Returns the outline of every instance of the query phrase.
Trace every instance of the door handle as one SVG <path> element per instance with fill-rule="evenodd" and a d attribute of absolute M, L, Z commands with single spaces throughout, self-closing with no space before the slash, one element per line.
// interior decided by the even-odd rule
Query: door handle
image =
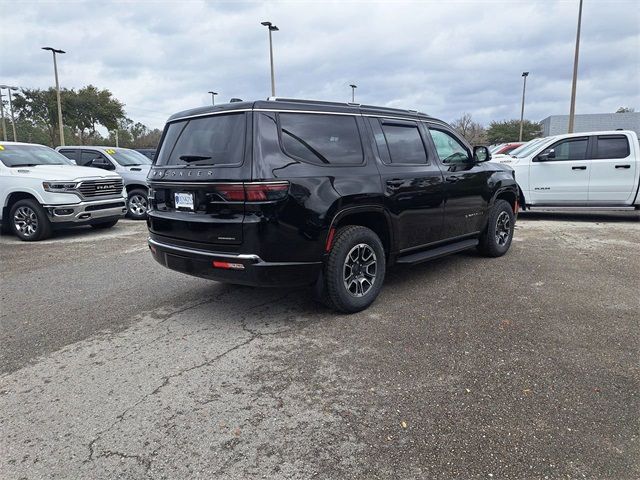
<path fill-rule="evenodd" d="M 585 170 L 588 168 L 585 166 L 574 166 L 573 165 L 572 170 Z"/>
<path fill-rule="evenodd" d="M 391 179 L 386 181 L 387 185 L 390 186 L 398 187 L 404 184 L 405 180 L 403 179 Z"/>
<path fill-rule="evenodd" d="M 615 168 L 618 169 L 629 169 L 630 167 L 630 165 L 626 164 L 624 165 L 615 165 Z"/>
<path fill-rule="evenodd" d="M 446 181 L 452 183 L 458 182 L 459 178 L 458 176 L 448 176 L 450 177 L 446 177 Z"/>

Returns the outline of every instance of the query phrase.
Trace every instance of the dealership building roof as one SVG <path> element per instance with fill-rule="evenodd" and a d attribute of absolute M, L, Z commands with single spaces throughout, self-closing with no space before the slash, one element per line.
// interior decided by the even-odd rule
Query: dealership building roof
<path fill-rule="evenodd" d="M 574 123 L 574 132 L 603 131 L 622 129 L 627 130 L 634 130 L 640 137 L 640 112 L 627 112 L 625 113 L 580 114 L 575 116 Z M 542 120 L 541 123 L 543 127 L 543 136 L 547 136 L 567 133 L 569 115 L 552 115 Z"/>

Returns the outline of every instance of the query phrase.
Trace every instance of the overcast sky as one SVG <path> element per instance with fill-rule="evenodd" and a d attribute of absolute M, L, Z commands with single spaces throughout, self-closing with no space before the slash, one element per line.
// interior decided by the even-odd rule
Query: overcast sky
<path fill-rule="evenodd" d="M 270 93 L 267 31 L 259 21 L 270 20 L 281 29 L 273 34 L 277 96 L 350 101 L 350 83 L 357 84 L 356 102 L 417 109 L 451 122 L 466 111 L 483 124 L 493 120 L 519 118 L 522 87 L 521 71 L 529 71 L 525 117 L 538 121 L 551 114 L 568 114 L 578 7 L 578 0 L 442 1 L 382 2 L 348 1 L 231 2 L 195 1 L 57 1 L 37 2 L 0 0 L 0 82 L 27 88 L 46 88 L 54 84 L 51 55 L 39 47 L 51 46 L 68 51 L 58 59 L 61 87 L 76 88 L 91 84 L 108 89 L 125 104 L 127 115 L 152 127 L 161 127 L 170 113 L 210 103 L 209 89 L 220 93 L 216 102 L 227 102 L 232 96 L 246 100 L 265 99 Z M 640 107 L 640 9 L 637 0 L 584 0 L 576 113 L 614 112 L 620 106 Z"/>

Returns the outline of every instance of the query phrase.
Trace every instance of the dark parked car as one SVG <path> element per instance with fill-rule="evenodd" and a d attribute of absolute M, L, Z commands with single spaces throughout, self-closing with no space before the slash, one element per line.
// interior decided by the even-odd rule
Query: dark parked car
<path fill-rule="evenodd" d="M 185 273 L 224 282 L 257 286 L 315 285 L 316 294 L 330 306 L 348 313 L 368 308 L 381 290 L 387 267 L 397 263 L 412 264 L 475 247 L 488 257 L 506 254 L 511 243 L 517 209 L 517 188 L 512 169 L 486 162 L 490 157 L 487 147 L 471 147 L 447 123 L 414 111 L 348 104 L 284 99 L 272 99 L 192 109 L 173 115 L 165 127 L 158 154 L 150 174 L 149 246 L 155 259 L 164 266 Z"/>
<path fill-rule="evenodd" d="M 139 149 L 135 149 L 135 150 L 144 155 L 151 160 L 154 160 L 156 153 L 156 149 L 152 148 L 137 148 Z"/>

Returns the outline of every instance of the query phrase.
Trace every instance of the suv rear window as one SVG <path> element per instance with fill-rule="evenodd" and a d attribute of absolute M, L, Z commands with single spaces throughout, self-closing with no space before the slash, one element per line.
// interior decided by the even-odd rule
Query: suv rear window
<path fill-rule="evenodd" d="M 597 139 L 596 159 L 607 159 L 624 158 L 630 155 L 630 151 L 627 136 L 621 135 L 619 136 L 598 136 Z"/>
<path fill-rule="evenodd" d="M 237 165 L 242 164 L 244 155 L 246 122 L 244 113 L 236 113 L 197 118 L 169 123 L 155 165 Z"/>
<path fill-rule="evenodd" d="M 315 114 L 279 113 L 282 143 L 286 154 L 314 164 L 361 164 L 363 160 L 363 151 L 360 136 L 355 117 L 351 116 Z"/>
<path fill-rule="evenodd" d="M 383 121 L 381 127 L 385 138 L 389 153 L 391 163 L 410 164 L 427 164 L 427 158 L 425 149 L 418 127 L 417 123 Z M 377 147 L 385 149 L 379 143 Z"/>

